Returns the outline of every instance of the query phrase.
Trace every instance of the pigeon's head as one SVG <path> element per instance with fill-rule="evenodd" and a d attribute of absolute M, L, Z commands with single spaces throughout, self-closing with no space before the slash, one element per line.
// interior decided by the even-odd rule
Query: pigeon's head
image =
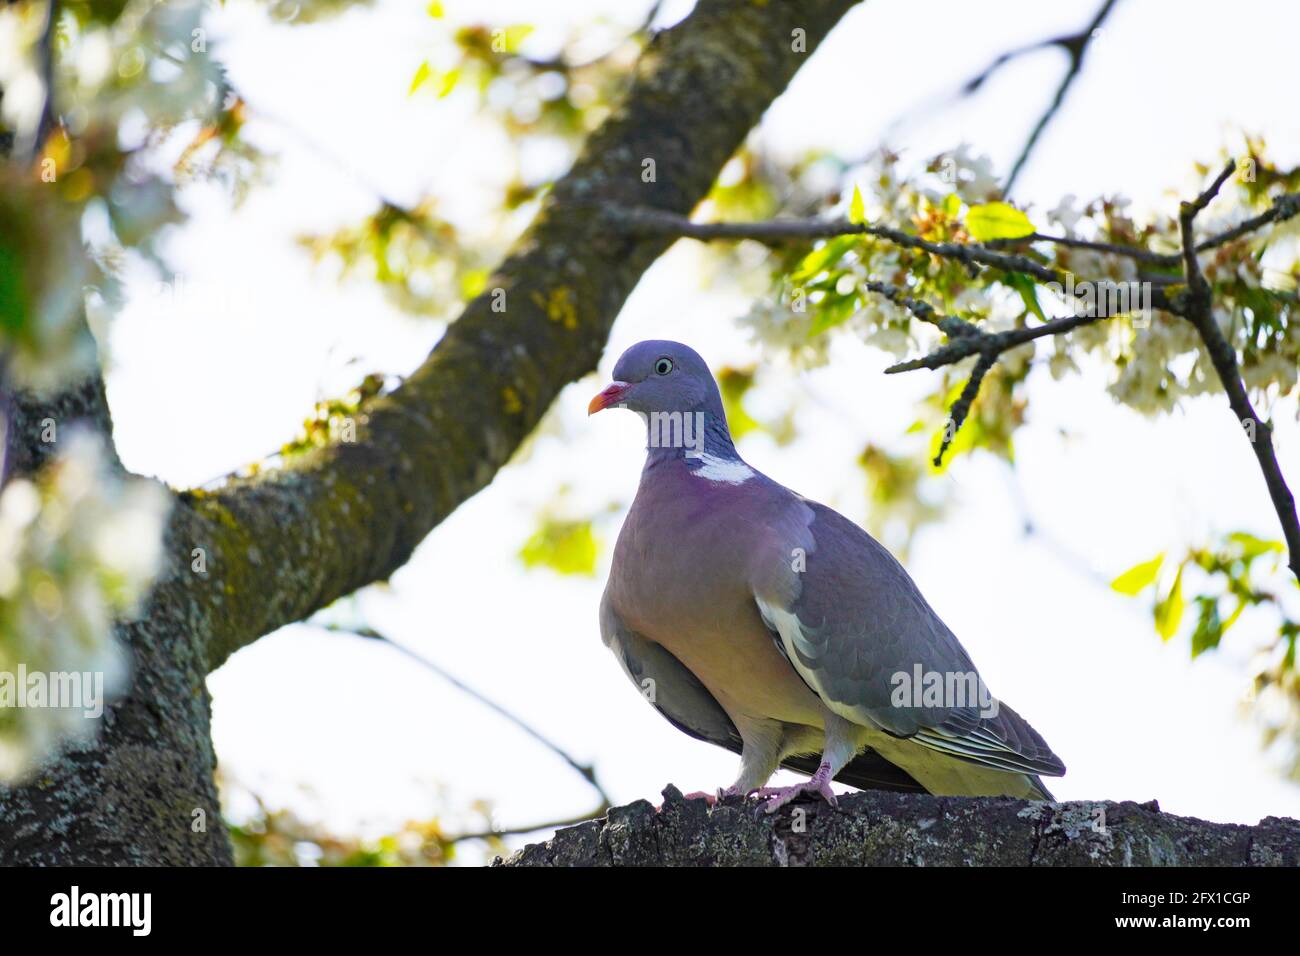
<path fill-rule="evenodd" d="M 645 414 L 664 412 L 721 411 L 721 403 L 717 386 L 706 363 L 693 349 L 681 343 L 665 340 L 648 340 L 635 344 L 626 350 L 615 365 L 612 383 L 592 399 L 589 405 L 589 415 L 615 405 Z"/>

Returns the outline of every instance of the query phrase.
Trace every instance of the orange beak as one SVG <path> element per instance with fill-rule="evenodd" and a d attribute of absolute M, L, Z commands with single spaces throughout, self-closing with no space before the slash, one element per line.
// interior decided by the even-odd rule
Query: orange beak
<path fill-rule="evenodd" d="M 627 391 L 632 387 L 631 383 L 615 381 L 594 397 L 589 404 L 588 409 L 589 416 L 609 407 L 620 404 Z"/>

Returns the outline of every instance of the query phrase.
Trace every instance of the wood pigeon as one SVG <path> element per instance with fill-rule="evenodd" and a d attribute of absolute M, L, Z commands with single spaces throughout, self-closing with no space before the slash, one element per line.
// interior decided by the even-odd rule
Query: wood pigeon
<path fill-rule="evenodd" d="M 614 381 L 590 402 L 589 414 L 617 405 L 638 412 L 647 423 L 647 454 L 637 493 L 620 533 L 600 610 L 602 639 L 643 694 L 678 730 L 741 754 L 740 773 L 731 788 L 705 797 L 758 793 L 770 813 L 806 791 L 836 803 L 830 783 L 947 795 L 999 795 L 1052 800 L 1038 775 L 1062 775 L 1066 768 L 1030 724 L 987 692 L 967 652 L 921 594 L 903 567 L 882 545 L 838 512 L 785 488 L 744 462 L 733 445 L 717 385 L 703 359 L 687 345 L 652 339 L 629 347 L 614 367 Z M 779 765 L 810 774 L 810 780 L 783 789 L 765 786 Z"/>

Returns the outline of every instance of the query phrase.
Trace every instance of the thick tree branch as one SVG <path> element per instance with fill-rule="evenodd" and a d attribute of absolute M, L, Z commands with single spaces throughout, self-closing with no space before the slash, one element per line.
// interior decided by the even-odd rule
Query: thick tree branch
<path fill-rule="evenodd" d="M 358 414 L 356 440 L 297 456 L 252 478 L 235 479 L 216 491 L 182 494 L 177 523 L 207 555 L 207 575 L 188 574 L 190 602 L 221 617 L 208 638 L 211 667 L 218 666 L 233 650 L 399 568 L 426 533 L 492 478 L 538 421 L 562 387 L 594 369 L 616 313 L 642 273 L 669 244 L 664 237 L 610 237 L 595 212 L 602 205 L 644 205 L 682 214 L 704 196 L 718 171 L 810 54 L 792 50 L 794 31 L 803 30 L 810 53 L 854 0 L 811 0 L 762 6 L 731 0 L 704 0 L 686 20 L 648 42 L 625 101 L 588 142 L 571 172 L 557 182 L 534 224 L 421 367 L 393 393 L 370 401 Z"/>
<path fill-rule="evenodd" d="M 1300 525 L 1293 496 L 1284 478 L 1273 447 L 1271 425 L 1260 418 L 1254 409 L 1241 378 L 1235 349 L 1223 334 L 1213 315 L 1211 288 L 1200 268 L 1193 233 L 1195 217 L 1207 207 L 1234 171 L 1235 165 L 1230 161 L 1207 189 L 1193 201 L 1182 203 L 1179 216 L 1186 278 L 1186 291 L 1181 295 L 1184 317 L 1197 329 L 1228 398 L 1229 404 L 1243 428 L 1258 462 L 1287 543 L 1289 566 L 1295 576 L 1300 580 Z"/>
<path fill-rule="evenodd" d="M 1300 820 L 1268 816 L 1255 826 L 1214 823 L 1160 812 L 1155 802 L 1034 802 L 1005 798 L 964 798 L 872 791 L 842 795 L 836 810 L 819 801 L 799 801 L 770 816 L 742 797 L 728 798 L 711 810 L 700 800 L 687 800 L 671 785 L 659 811 L 644 800 L 611 810 L 606 817 L 560 831 L 544 843 L 530 845 L 494 865 L 521 866 L 1290 866 L 1300 865 Z"/>
<path fill-rule="evenodd" d="M 41 771 L 36 780 L 19 789 L 0 786 L 0 865 L 57 865 L 75 862 L 99 865 L 143 864 L 207 865 L 233 862 L 222 824 L 212 772 L 215 762 L 209 729 L 210 699 L 204 682 L 206 659 L 195 651 L 193 635 L 203 630 L 176 586 L 174 574 L 158 583 L 148 620 L 118 623 L 114 634 L 131 653 L 132 687 L 125 697 L 106 707 L 97 739 L 77 745 Z M 110 467 L 121 468 L 112 439 L 112 424 L 102 376 L 97 372 L 48 396 L 14 389 L 0 380 L 0 402 L 5 412 L 3 477 L 31 476 L 57 452 L 59 439 L 74 422 L 101 434 Z M 48 103 L 42 113 L 52 115 L 52 31 L 56 13 L 50 4 L 43 45 Z M 169 553 L 179 553 L 190 538 L 173 525 L 164 544 Z M 9 161 L 14 138 L 0 136 L 0 160 Z M 92 339 L 83 315 L 78 334 Z"/>

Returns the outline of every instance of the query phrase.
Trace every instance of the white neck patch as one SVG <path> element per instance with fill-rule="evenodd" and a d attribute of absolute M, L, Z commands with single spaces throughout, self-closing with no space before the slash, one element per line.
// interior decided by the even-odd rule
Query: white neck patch
<path fill-rule="evenodd" d="M 723 459 L 706 453 L 693 458 L 702 464 L 698 467 L 690 470 L 693 475 L 710 481 L 736 485 L 742 484 L 754 477 L 755 473 L 744 461 Z"/>

